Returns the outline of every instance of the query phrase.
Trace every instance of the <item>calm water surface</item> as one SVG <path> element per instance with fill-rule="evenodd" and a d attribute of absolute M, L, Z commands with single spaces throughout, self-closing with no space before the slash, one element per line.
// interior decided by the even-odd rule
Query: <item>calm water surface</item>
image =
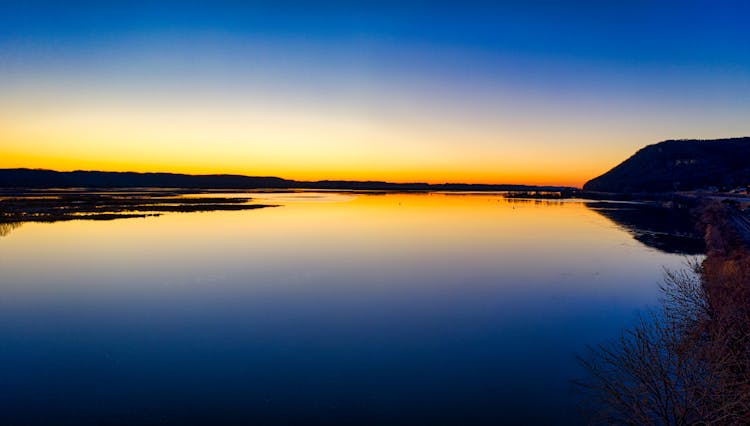
<path fill-rule="evenodd" d="M 266 424 L 270 423 L 537 424 L 580 423 L 569 381 L 581 374 L 574 358 L 585 346 L 613 338 L 644 309 L 656 303 L 663 267 L 680 268 L 685 257 L 645 247 L 614 222 L 576 201 L 553 202 L 506 200 L 497 195 L 288 193 L 252 195 L 282 206 L 243 212 L 180 213 L 142 219 L 25 224 L 0 236 L 0 424 Z"/>

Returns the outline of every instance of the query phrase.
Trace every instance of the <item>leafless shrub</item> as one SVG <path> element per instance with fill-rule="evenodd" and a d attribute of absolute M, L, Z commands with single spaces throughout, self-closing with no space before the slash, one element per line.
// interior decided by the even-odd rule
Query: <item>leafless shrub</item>
<path fill-rule="evenodd" d="M 579 358 L 581 363 L 588 373 L 588 378 L 576 383 L 587 398 L 589 408 L 594 410 L 591 424 L 659 425 L 717 425 L 750 423 L 750 357 L 750 323 L 747 316 L 737 311 L 750 311 L 750 309 L 714 309 L 709 302 L 701 263 L 693 261 L 686 270 L 665 272 L 660 309 L 642 317 L 636 325 L 623 333 L 616 342 L 591 348 L 587 356 Z M 748 283 L 734 283 L 743 286 Z"/>

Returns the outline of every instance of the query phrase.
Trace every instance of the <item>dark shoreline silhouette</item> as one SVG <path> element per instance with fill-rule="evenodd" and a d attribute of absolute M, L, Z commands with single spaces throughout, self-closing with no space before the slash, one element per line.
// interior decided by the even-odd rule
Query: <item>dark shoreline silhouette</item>
<path fill-rule="evenodd" d="M 477 184 L 455 183 L 431 184 L 418 182 L 408 183 L 395 183 L 380 181 L 354 181 L 340 180 L 298 181 L 269 176 L 249 176 L 224 174 L 208 175 L 193 175 L 169 173 L 151 173 L 84 171 L 61 172 L 51 170 L 18 168 L 16 169 L 0 169 L 0 188 L 120 188 L 171 188 L 194 189 L 308 189 L 337 190 L 381 190 L 404 191 L 572 191 L 577 188 L 561 186 L 544 186 L 505 184 Z"/>

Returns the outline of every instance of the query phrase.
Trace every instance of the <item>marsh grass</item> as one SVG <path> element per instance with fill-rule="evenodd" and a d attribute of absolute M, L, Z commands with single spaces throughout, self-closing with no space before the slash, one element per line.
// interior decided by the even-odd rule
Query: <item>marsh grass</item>
<path fill-rule="evenodd" d="M 182 197 L 175 195 L 154 194 L 149 192 L 124 194 L 110 193 L 111 194 L 82 192 L 78 193 L 17 195 L 0 199 L 0 224 L 5 225 L 0 230 L 0 236 L 8 234 L 14 227 L 9 224 L 28 222 L 52 222 L 72 220 L 107 220 L 153 216 L 157 216 L 163 213 L 184 212 L 228 211 L 249 210 L 273 206 L 272 205 L 251 203 L 249 198 L 218 197 L 214 196 L 200 197 Z"/>

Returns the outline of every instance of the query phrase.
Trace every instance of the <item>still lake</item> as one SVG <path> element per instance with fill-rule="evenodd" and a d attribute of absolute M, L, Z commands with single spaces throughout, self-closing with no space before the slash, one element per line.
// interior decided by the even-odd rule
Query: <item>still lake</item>
<path fill-rule="evenodd" d="M 167 214 L 152 218 L 24 224 L 0 236 L 0 424 L 326 424 L 574 424 L 580 421 L 570 380 L 582 375 L 574 357 L 588 346 L 613 339 L 645 309 L 656 304 L 664 268 L 683 268 L 686 256 L 666 253 L 642 244 L 625 228 L 579 200 L 550 201 L 507 199 L 498 194 L 368 194 L 303 192 L 248 194 L 258 201 L 280 206 L 247 211 Z M 612 203 L 614 209 L 633 206 Z"/>

